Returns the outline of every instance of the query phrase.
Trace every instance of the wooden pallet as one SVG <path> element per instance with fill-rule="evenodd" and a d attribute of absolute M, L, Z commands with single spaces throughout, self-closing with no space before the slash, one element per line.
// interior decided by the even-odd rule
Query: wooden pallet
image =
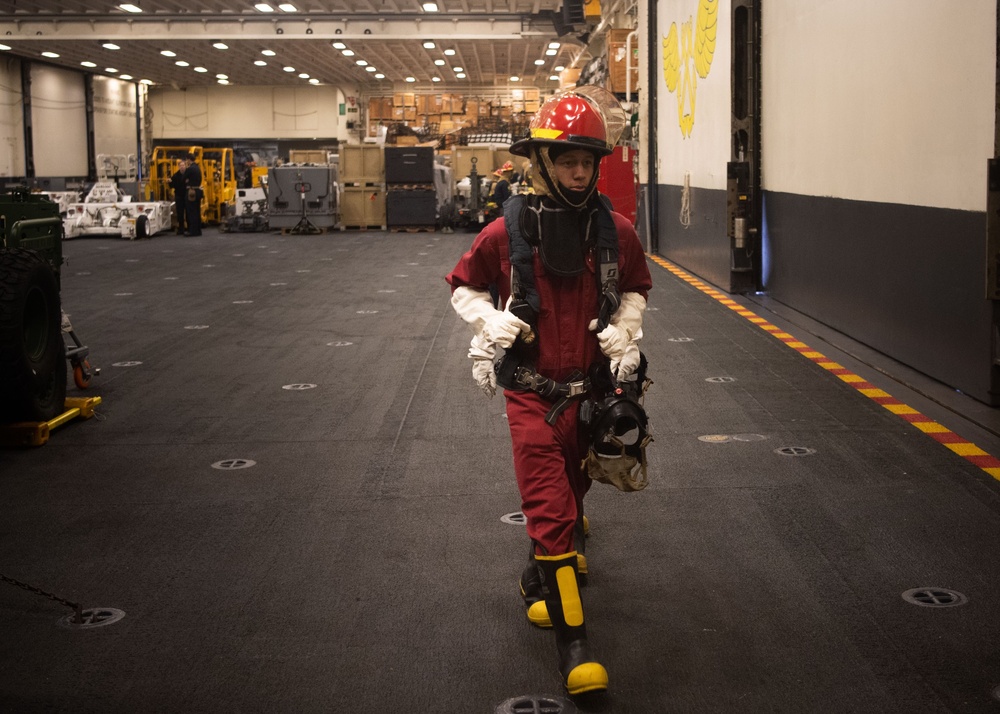
<path fill-rule="evenodd" d="M 338 227 L 340 231 L 350 230 L 367 231 L 386 230 L 386 225 L 342 225 Z"/>
<path fill-rule="evenodd" d="M 430 225 L 423 225 L 419 226 L 391 226 L 390 231 L 395 233 L 398 232 L 417 233 L 422 232 L 436 232 L 436 226 Z"/>
<path fill-rule="evenodd" d="M 88 419 L 94 416 L 95 407 L 101 403 L 101 396 L 83 398 L 67 398 L 64 403 L 65 411 L 51 420 L 43 422 L 20 422 L 0 426 L 0 445 L 11 447 L 38 446 L 44 445 L 49 439 L 51 431 L 75 418 Z"/>

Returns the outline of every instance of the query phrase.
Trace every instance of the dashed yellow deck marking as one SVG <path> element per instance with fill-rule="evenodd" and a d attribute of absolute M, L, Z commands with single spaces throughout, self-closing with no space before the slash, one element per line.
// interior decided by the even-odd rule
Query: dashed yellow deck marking
<path fill-rule="evenodd" d="M 906 421 L 914 427 L 984 471 L 996 480 L 1000 480 L 1000 460 L 899 400 L 815 350 L 717 290 L 706 285 L 678 267 L 658 256 L 648 255 L 650 260 L 724 305 L 810 360 L 851 386 L 860 393 Z"/>

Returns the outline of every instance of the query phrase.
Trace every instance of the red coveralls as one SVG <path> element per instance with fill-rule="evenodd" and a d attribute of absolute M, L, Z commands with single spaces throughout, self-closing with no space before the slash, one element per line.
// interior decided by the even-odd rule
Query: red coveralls
<path fill-rule="evenodd" d="M 578 419 L 579 401 L 574 401 L 551 427 L 544 419 L 553 404 L 531 391 L 505 390 L 507 416 L 512 439 L 514 466 L 529 535 L 541 555 L 561 555 L 574 551 L 574 527 L 592 481 L 580 466 L 589 446 Z M 593 252 L 586 259 L 587 270 L 577 277 L 548 276 L 537 251 L 534 256 L 535 280 L 539 296 L 537 373 L 563 383 L 575 370 L 587 375 L 591 362 L 603 358 L 595 334 L 587 328 L 598 315 L 597 265 Z M 462 285 L 484 290 L 491 284 L 498 284 L 502 306 L 510 296 L 509 238 L 502 218 L 490 223 L 479 235 L 446 279 L 453 289 Z M 619 213 L 612 213 L 619 238 L 619 292 L 636 292 L 646 298 L 652 283 L 642 246 L 631 223 Z"/>

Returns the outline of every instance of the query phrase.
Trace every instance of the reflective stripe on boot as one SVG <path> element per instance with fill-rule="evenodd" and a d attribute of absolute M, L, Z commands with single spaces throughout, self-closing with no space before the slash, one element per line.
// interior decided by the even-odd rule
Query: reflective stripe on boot
<path fill-rule="evenodd" d="M 538 627 L 545 629 L 553 627 L 543 597 L 541 583 L 538 573 L 536 563 L 532 560 L 524 570 L 519 581 L 519 587 L 521 596 L 524 601 L 529 622 Z M 587 562 L 584 554 L 578 553 L 577 558 L 578 571 L 580 578 L 579 584 L 582 586 L 586 585 Z"/>
<path fill-rule="evenodd" d="M 583 609 L 578 586 L 577 552 L 554 556 L 535 556 L 541 576 L 547 611 L 555 631 L 559 656 L 559 667 L 568 693 L 572 695 L 608 689 L 608 676 L 606 670 L 592 655 L 586 633 Z"/>

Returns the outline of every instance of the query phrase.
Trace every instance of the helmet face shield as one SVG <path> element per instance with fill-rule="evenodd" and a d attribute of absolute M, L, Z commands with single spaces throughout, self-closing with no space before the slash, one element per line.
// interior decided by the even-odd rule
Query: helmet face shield
<path fill-rule="evenodd" d="M 610 91 L 598 86 L 588 85 L 577 88 L 576 92 L 587 98 L 597 107 L 605 122 L 606 134 L 606 141 L 609 152 L 614 148 L 621 136 L 627 124 L 628 120 L 626 113 L 617 98 Z"/>

